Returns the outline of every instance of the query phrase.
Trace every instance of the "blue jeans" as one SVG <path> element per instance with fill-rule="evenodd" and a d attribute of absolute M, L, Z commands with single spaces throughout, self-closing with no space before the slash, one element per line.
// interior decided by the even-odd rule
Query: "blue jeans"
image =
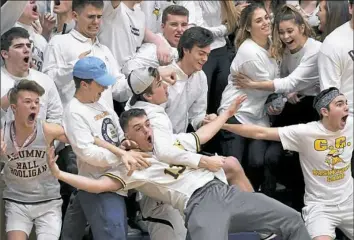
<path fill-rule="evenodd" d="M 105 193 L 95 194 L 86 192 L 80 190 L 77 195 L 78 198 L 87 220 L 91 227 L 92 232 L 94 239 L 101 240 L 127 240 L 127 224 L 126 209 L 125 202 L 123 197 L 115 193 Z"/>
<path fill-rule="evenodd" d="M 87 225 L 87 221 L 84 213 L 82 209 L 81 205 L 77 196 L 78 191 L 76 189 L 72 194 L 70 198 L 70 199 L 64 219 L 63 223 L 61 236 L 61 240 L 82 240 L 82 239 L 85 234 L 85 229 Z"/>

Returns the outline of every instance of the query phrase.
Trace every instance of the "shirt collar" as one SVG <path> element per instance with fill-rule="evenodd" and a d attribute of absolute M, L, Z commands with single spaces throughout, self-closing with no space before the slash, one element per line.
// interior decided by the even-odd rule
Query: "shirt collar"
<path fill-rule="evenodd" d="M 170 65 L 175 69 L 176 72 L 177 80 L 186 80 L 190 78 L 195 74 L 193 73 L 189 78 L 188 76 L 179 66 L 177 63 L 178 62 L 174 62 Z"/>
<path fill-rule="evenodd" d="M 4 64 L 1 68 L 2 72 L 7 75 L 11 78 L 15 80 L 15 81 L 19 81 L 20 80 L 29 78 L 32 69 L 31 68 L 28 70 L 28 74 L 24 77 L 19 77 L 15 76 L 8 72 Z"/>
<path fill-rule="evenodd" d="M 96 38 L 94 43 L 92 43 L 92 40 L 91 39 L 86 37 L 79 32 L 75 29 L 73 29 L 68 33 L 70 34 L 76 39 L 83 43 L 88 42 L 99 45 L 100 43 L 97 37 Z"/>

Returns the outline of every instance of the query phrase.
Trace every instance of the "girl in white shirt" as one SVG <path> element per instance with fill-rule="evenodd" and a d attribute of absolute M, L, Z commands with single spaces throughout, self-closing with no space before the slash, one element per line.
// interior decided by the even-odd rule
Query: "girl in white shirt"
<path fill-rule="evenodd" d="M 203 27 L 211 31 L 214 37 L 214 41 L 211 45 L 211 52 L 208 58 L 208 60 L 203 67 L 203 70 L 207 76 L 209 93 L 208 94 L 208 104 L 207 113 L 216 113 L 220 103 L 222 91 L 224 90 L 227 84 L 227 77 L 229 73 L 230 62 L 227 49 L 225 37 L 230 33 L 235 32 L 239 20 L 240 10 L 236 9 L 233 1 L 195 1 L 196 21 L 196 25 Z"/>
<path fill-rule="evenodd" d="M 237 34 L 236 41 L 238 52 L 231 65 L 228 85 L 225 89 L 222 95 L 221 105 L 218 111 L 220 113 L 227 109 L 235 97 L 243 94 L 247 94 L 247 99 L 242 105 L 237 113 L 227 122 L 244 124 L 251 123 L 264 126 L 269 126 L 269 120 L 265 110 L 265 103 L 270 92 L 255 90 L 241 90 L 236 88 L 232 82 L 232 76 L 237 72 L 241 72 L 244 74 L 251 75 L 256 79 L 268 79 L 277 77 L 279 70 L 275 58 L 271 57 L 269 50 L 270 46 L 269 37 L 271 33 L 271 24 L 270 19 L 263 5 L 257 4 L 250 4 L 241 13 L 240 29 Z M 261 183 L 263 174 L 262 170 L 264 163 L 264 154 L 267 147 L 267 143 L 263 141 L 252 140 L 227 132 L 222 132 L 223 139 L 221 141 L 223 155 L 237 157 L 241 163 L 245 162 L 246 155 L 248 155 L 248 164 L 250 168 L 249 177 L 255 189 Z"/>
<path fill-rule="evenodd" d="M 349 21 L 351 17 L 348 11 L 348 1 L 346 0 L 331 1 L 321 0 L 319 6 L 319 10 L 317 14 L 317 15 L 320 21 L 320 23 L 318 27 L 321 32 L 322 32 L 321 39 L 322 41 L 334 30 L 338 27 L 345 23 Z"/>
<path fill-rule="evenodd" d="M 291 104 L 286 104 L 282 113 L 274 118 L 272 122 L 272 126 L 286 126 L 301 123 L 306 123 L 318 119 L 318 115 L 312 107 L 313 98 L 319 93 L 319 77 L 317 61 L 321 43 L 311 38 L 314 34 L 311 27 L 301 13 L 293 5 L 284 5 L 278 12 L 275 18 L 273 35 L 274 45 L 274 55 L 280 60 L 282 60 L 280 78 L 264 81 L 254 80 L 243 74 L 238 74 L 236 78 L 235 83 L 238 88 L 265 90 L 274 92 L 278 94 L 287 94 L 288 100 Z M 276 142 L 272 142 L 269 146 L 265 154 L 265 176 L 266 194 L 271 196 L 275 193 L 276 183 L 275 175 L 280 176 L 274 172 L 278 168 L 280 160 L 287 159 L 280 143 Z M 300 210 L 302 206 L 302 191 L 293 198 L 294 205 Z M 297 161 L 292 161 L 299 167 L 294 169 L 291 177 L 298 176 L 296 179 L 303 179 L 299 166 Z M 296 189 L 303 189 L 303 181 L 296 181 Z M 289 155 L 297 159 L 298 155 Z M 288 179 L 288 174 L 283 178 Z"/>
<path fill-rule="evenodd" d="M 312 107 L 313 97 L 319 93 L 319 76 L 317 63 L 318 55 L 321 46 L 320 42 L 313 39 L 314 34 L 309 24 L 298 10 L 293 5 L 284 5 L 279 11 L 275 19 L 273 36 L 274 48 L 274 54 L 278 59 L 282 61 L 280 73 L 281 78 L 271 79 L 267 81 L 261 81 L 253 79 L 242 73 L 237 74 L 235 80 L 235 84 L 237 88 L 254 89 L 270 91 L 281 94 L 287 94 L 289 103 L 298 104 L 297 108 L 302 112 L 308 112 L 313 114 L 307 114 L 305 119 L 297 118 L 305 116 L 301 114 L 294 119 L 292 115 L 292 122 L 285 125 L 311 121 L 317 119 L 317 114 Z"/>

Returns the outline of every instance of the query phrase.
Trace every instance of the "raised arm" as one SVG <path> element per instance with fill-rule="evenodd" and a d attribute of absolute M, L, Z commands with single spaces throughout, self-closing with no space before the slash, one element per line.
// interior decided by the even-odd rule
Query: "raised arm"
<path fill-rule="evenodd" d="M 200 143 L 200 144 L 204 144 L 209 141 L 212 137 L 214 137 L 217 132 L 222 128 L 224 123 L 231 117 L 236 113 L 242 103 L 246 98 L 246 95 L 241 95 L 236 98 L 234 102 L 230 105 L 228 109 L 221 114 L 214 120 L 205 125 L 204 125 L 195 132 L 199 139 Z"/>
<path fill-rule="evenodd" d="M 13 27 L 20 17 L 25 9 L 28 2 L 27 0 L 20 1 L 14 0 L 8 0 L 1 8 L 1 35 Z"/>
<path fill-rule="evenodd" d="M 48 145 L 52 145 L 52 144 L 54 140 L 58 140 L 61 142 L 65 143 L 69 143 L 69 142 L 65 134 L 64 128 L 61 125 L 54 123 L 43 122 L 43 126 L 45 137 L 46 135 L 46 140 Z"/>
<path fill-rule="evenodd" d="M 165 40 L 164 40 L 158 35 L 154 33 L 149 29 L 145 28 L 144 42 L 150 43 L 154 43 L 157 47 L 157 56 L 161 65 L 166 65 L 170 63 L 171 63 L 172 59 L 171 52 L 171 47 L 167 44 Z"/>

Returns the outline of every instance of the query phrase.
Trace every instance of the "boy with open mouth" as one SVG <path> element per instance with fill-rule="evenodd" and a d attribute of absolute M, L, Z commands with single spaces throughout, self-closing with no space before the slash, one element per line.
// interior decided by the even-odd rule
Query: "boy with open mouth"
<path fill-rule="evenodd" d="M 6 149 L 2 149 L 1 155 L 1 161 L 5 162 L 4 169 L 4 180 L 6 184 L 3 194 L 3 198 L 5 202 L 6 227 L 7 239 L 12 239 L 23 240 L 28 239 L 34 223 L 36 227 L 37 239 L 57 240 L 60 236 L 61 224 L 61 208 L 62 202 L 60 194 L 60 186 L 58 180 L 54 178 L 49 170 L 46 160 L 47 153 L 46 152 L 48 145 L 52 145 L 54 140 L 67 141 L 62 127 L 56 124 L 44 122 L 38 118 L 40 106 L 40 97 L 44 94 L 45 90 L 37 82 L 28 80 L 20 80 L 9 92 L 9 100 L 11 108 L 14 114 L 14 119 L 5 123 L 3 129 L 4 137 L 1 141 L 1 146 L 6 145 Z"/>
<path fill-rule="evenodd" d="M 346 97 L 336 88 L 333 87 L 321 92 L 314 100 L 314 107 L 320 116 L 321 121 L 316 121 L 305 124 L 300 124 L 277 128 L 270 128 L 253 125 L 237 124 L 225 124 L 223 128 L 227 130 L 248 138 L 269 140 L 272 141 L 280 141 L 284 149 L 299 152 L 301 165 L 305 180 L 305 206 L 303 209 L 303 216 L 308 230 L 312 239 L 324 239 L 326 240 L 335 238 L 335 228 L 341 229 L 346 236 L 353 240 L 353 178 L 351 174 L 351 160 L 353 149 L 353 117 L 349 115 L 349 109 Z"/>

